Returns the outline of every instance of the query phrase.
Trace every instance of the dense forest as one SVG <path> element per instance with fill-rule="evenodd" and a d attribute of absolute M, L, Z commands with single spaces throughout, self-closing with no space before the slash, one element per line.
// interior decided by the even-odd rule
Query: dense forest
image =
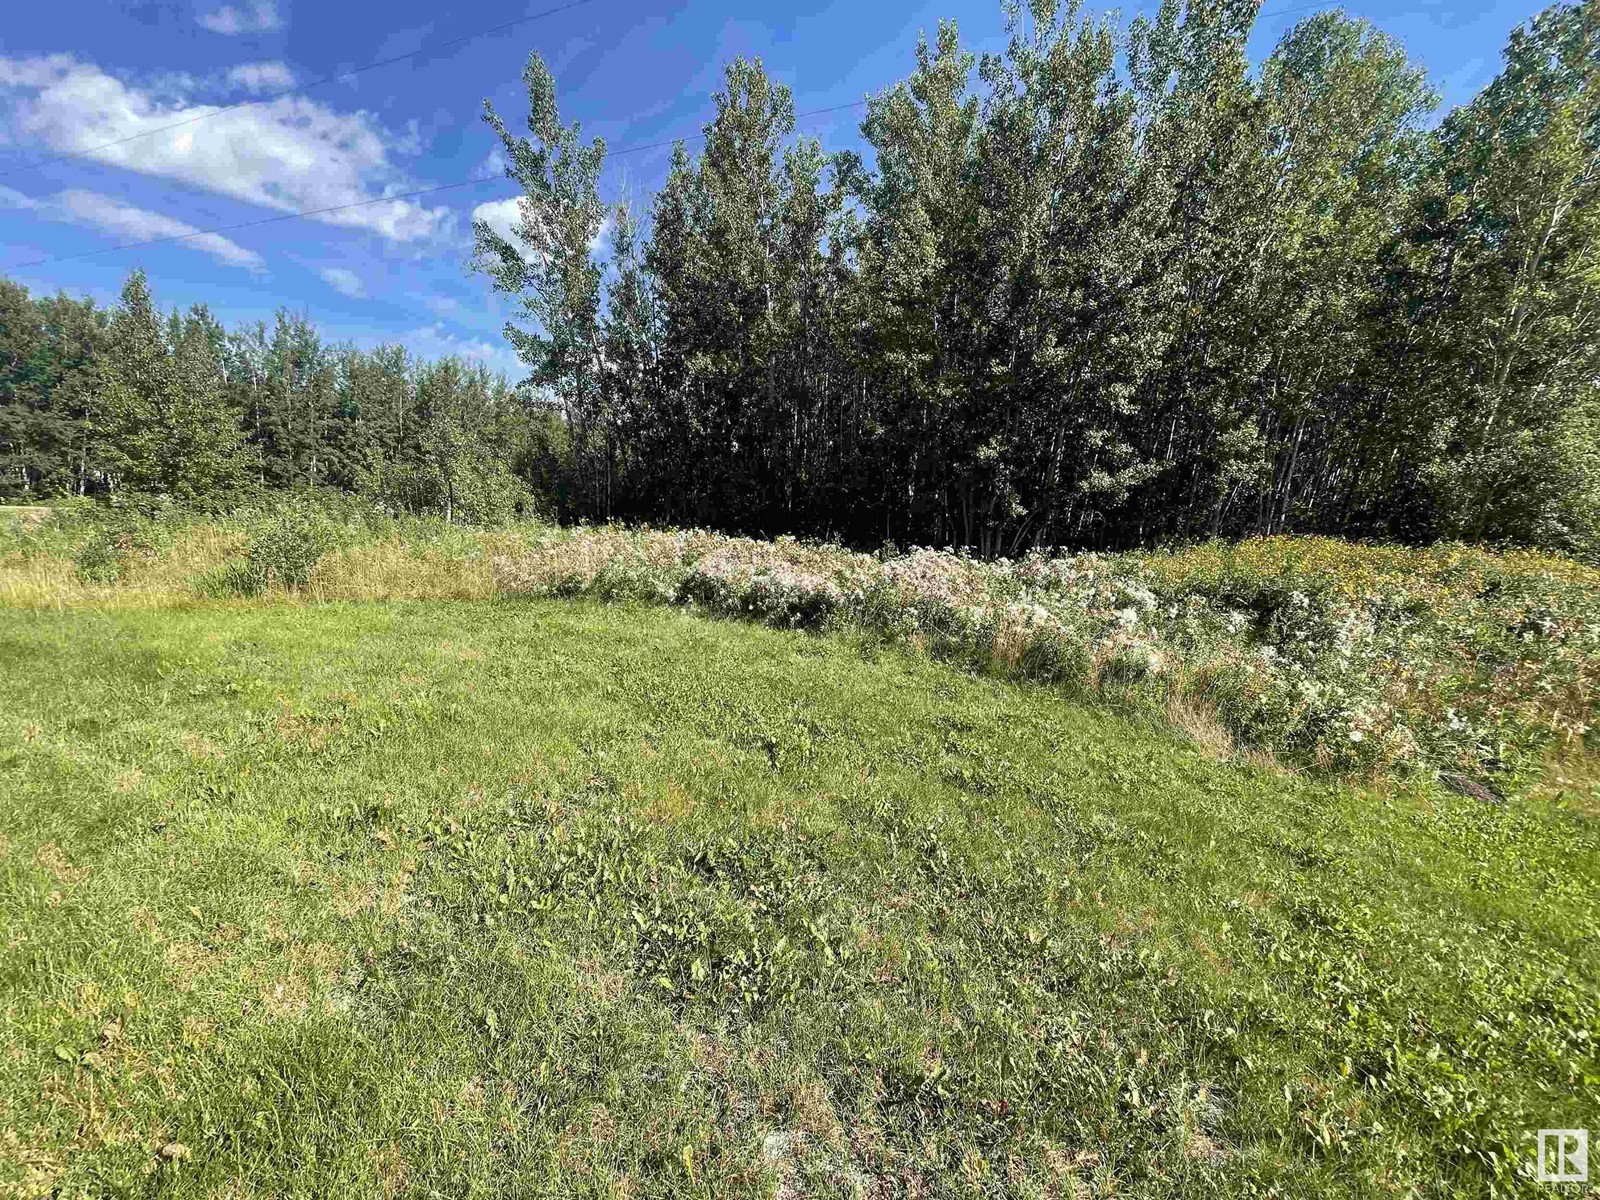
<path fill-rule="evenodd" d="M 564 434 L 554 414 L 525 402 L 504 379 L 453 358 L 419 362 L 397 345 L 369 351 L 325 344 L 304 317 L 280 311 L 272 330 L 260 323 L 229 333 L 204 306 L 162 318 L 154 306 L 144 275 L 133 274 L 113 311 L 63 296 L 33 300 L 16 283 L 0 282 L 0 497 L 21 501 L 67 495 L 164 497 L 188 506 L 220 508 L 239 503 L 262 490 L 333 489 L 355 493 L 395 511 L 434 513 L 471 522 L 503 520 L 538 503 L 529 485 L 546 483 L 541 464 L 559 462 Z"/>
<path fill-rule="evenodd" d="M 817 141 L 796 137 L 793 98 L 754 61 L 732 62 L 697 154 L 678 145 L 667 181 L 641 213 L 600 199 L 605 146 L 561 120 L 552 76 L 537 55 L 527 65 L 527 137 L 486 108 L 525 199 L 514 239 L 478 224 L 476 263 L 520 308 L 507 334 L 530 374 L 514 388 L 457 362 L 411 363 L 401 351 L 327 348 L 300 319 L 228 333 L 203 309 L 162 321 L 137 275 L 114 313 L 0 287 L 0 495 L 156 491 L 200 501 L 243 487 L 329 486 L 480 520 L 535 502 L 566 518 L 669 521 L 746 533 L 964 546 L 991 556 L 1042 545 L 1112 546 L 1279 531 L 1519 542 L 1600 556 L 1600 0 L 1556 5 L 1511 33 L 1500 73 L 1472 102 L 1441 116 L 1425 74 L 1390 36 L 1335 11 L 1305 18 L 1253 69 L 1245 48 L 1260 0 L 1171 1 L 1124 29 L 1055 0 L 1012 7 L 1009 51 L 975 59 L 948 24 L 917 46 L 912 76 L 871 100 L 861 130 L 868 153 L 826 155 Z"/>

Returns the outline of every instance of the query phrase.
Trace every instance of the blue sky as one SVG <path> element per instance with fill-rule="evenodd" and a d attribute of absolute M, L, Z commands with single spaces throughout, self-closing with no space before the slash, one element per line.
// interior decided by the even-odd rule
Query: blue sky
<path fill-rule="evenodd" d="M 486 96 L 519 128 L 524 108 L 518 74 L 531 49 L 541 50 L 557 78 L 562 112 L 617 149 L 696 133 L 707 118 L 724 62 L 739 54 L 759 56 L 793 90 L 799 111 L 857 101 L 908 74 L 918 33 L 951 16 L 974 50 L 1002 48 L 1003 20 L 999 0 L 758 4 L 747 0 L 599 0 L 288 96 L 225 111 L 163 133 L 121 141 L 131 135 L 516 20 L 571 0 L 387 0 L 65 0 L 12 7 L 0 53 L 0 272 L 36 291 L 89 294 L 109 304 L 129 269 L 144 267 L 163 307 L 206 302 L 228 323 L 269 318 L 280 305 L 304 312 L 333 340 L 399 341 L 428 356 L 456 352 L 517 374 L 500 333 L 505 311 L 484 280 L 467 272 L 473 210 L 516 194 L 506 180 L 218 235 L 25 267 L 16 264 L 402 193 L 488 173 L 493 139 L 478 117 Z M 1544 6 L 1534 0 L 1354 0 L 1343 7 L 1401 39 L 1451 105 L 1466 100 L 1494 75 L 1508 30 Z M 606 169 L 605 197 L 646 201 L 666 172 L 668 149 L 621 156 Z M 1303 0 L 1266 0 L 1251 49 L 1257 59 L 1313 7 Z M 828 150 L 856 146 L 859 109 L 801 122 Z M 122 143 L 72 159 L 40 161 L 42 154 L 88 150 L 116 140 Z"/>

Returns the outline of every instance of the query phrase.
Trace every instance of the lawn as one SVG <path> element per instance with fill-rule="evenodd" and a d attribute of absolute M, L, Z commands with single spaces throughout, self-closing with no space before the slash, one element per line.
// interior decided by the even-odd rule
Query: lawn
<path fill-rule="evenodd" d="M 1498 805 L 1448 792 L 1424 775 L 1358 782 L 1211 756 L 1148 714 L 850 636 L 774 630 L 671 608 L 547 599 L 313 604 L 282 599 L 169 607 L 0 608 L 0 1035 L 0 1194 L 229 1196 L 1442 1195 L 1550 1194 L 1531 1180 L 1535 1129 L 1600 1126 L 1600 837 L 1593 814 L 1540 789 Z"/>

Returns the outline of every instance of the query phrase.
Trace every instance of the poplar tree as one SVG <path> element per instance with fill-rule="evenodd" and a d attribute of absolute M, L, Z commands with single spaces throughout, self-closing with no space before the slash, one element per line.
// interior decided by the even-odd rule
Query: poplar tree
<path fill-rule="evenodd" d="M 1575 550 L 1600 547 L 1600 0 L 1554 7 L 1511 34 L 1501 74 L 1469 105 L 1449 115 L 1440 133 L 1436 160 L 1425 194 L 1425 218 L 1415 237 L 1429 285 L 1420 351 L 1435 382 L 1435 403 L 1419 415 L 1429 422 L 1434 459 L 1425 465 L 1442 531 L 1458 536 L 1539 543 Z"/>
<path fill-rule="evenodd" d="M 606 157 L 603 139 L 580 145 L 580 126 L 562 124 L 549 68 L 535 52 L 522 73 L 528 97 L 527 127 L 531 137 L 514 135 L 487 100 L 483 117 L 498 139 L 508 161 L 505 173 L 521 187 L 518 221 L 509 239 L 481 220 L 474 224 L 476 262 L 498 290 L 514 297 L 530 328 L 508 321 L 504 332 L 518 355 L 531 369 L 530 383 L 559 408 L 571 429 L 577 486 L 589 511 L 610 516 L 614 486 L 615 422 L 606 405 L 601 334 L 602 272 L 593 252 L 609 213 L 598 194 L 598 178 Z"/>

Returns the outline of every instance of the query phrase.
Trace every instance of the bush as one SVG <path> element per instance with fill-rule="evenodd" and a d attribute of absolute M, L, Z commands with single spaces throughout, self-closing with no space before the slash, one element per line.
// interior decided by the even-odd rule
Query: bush
<path fill-rule="evenodd" d="M 297 590 L 308 585 L 313 568 L 336 542 L 334 526 L 326 517 L 314 511 L 290 509 L 254 533 L 246 548 L 246 561 L 265 587 L 274 584 L 289 590 Z"/>
<path fill-rule="evenodd" d="M 308 586 L 313 571 L 323 556 L 338 543 L 338 527 L 327 517 L 312 508 L 293 507 L 281 511 L 253 529 L 241 557 L 230 561 L 195 582 L 199 590 L 208 596 L 254 596 L 273 586 L 292 591 Z"/>
<path fill-rule="evenodd" d="M 165 527 L 171 507 L 159 501 L 133 500 L 76 512 L 63 519 L 73 525 L 88 524 L 88 533 L 72 554 L 77 575 L 85 583 L 108 585 L 121 581 L 138 557 L 153 555 L 170 541 L 170 531 Z"/>
<path fill-rule="evenodd" d="M 124 576 L 133 548 L 126 536 L 119 531 L 107 528 L 93 530 L 88 539 L 77 549 L 73 557 L 78 578 L 87 583 L 108 585 L 116 583 Z"/>

